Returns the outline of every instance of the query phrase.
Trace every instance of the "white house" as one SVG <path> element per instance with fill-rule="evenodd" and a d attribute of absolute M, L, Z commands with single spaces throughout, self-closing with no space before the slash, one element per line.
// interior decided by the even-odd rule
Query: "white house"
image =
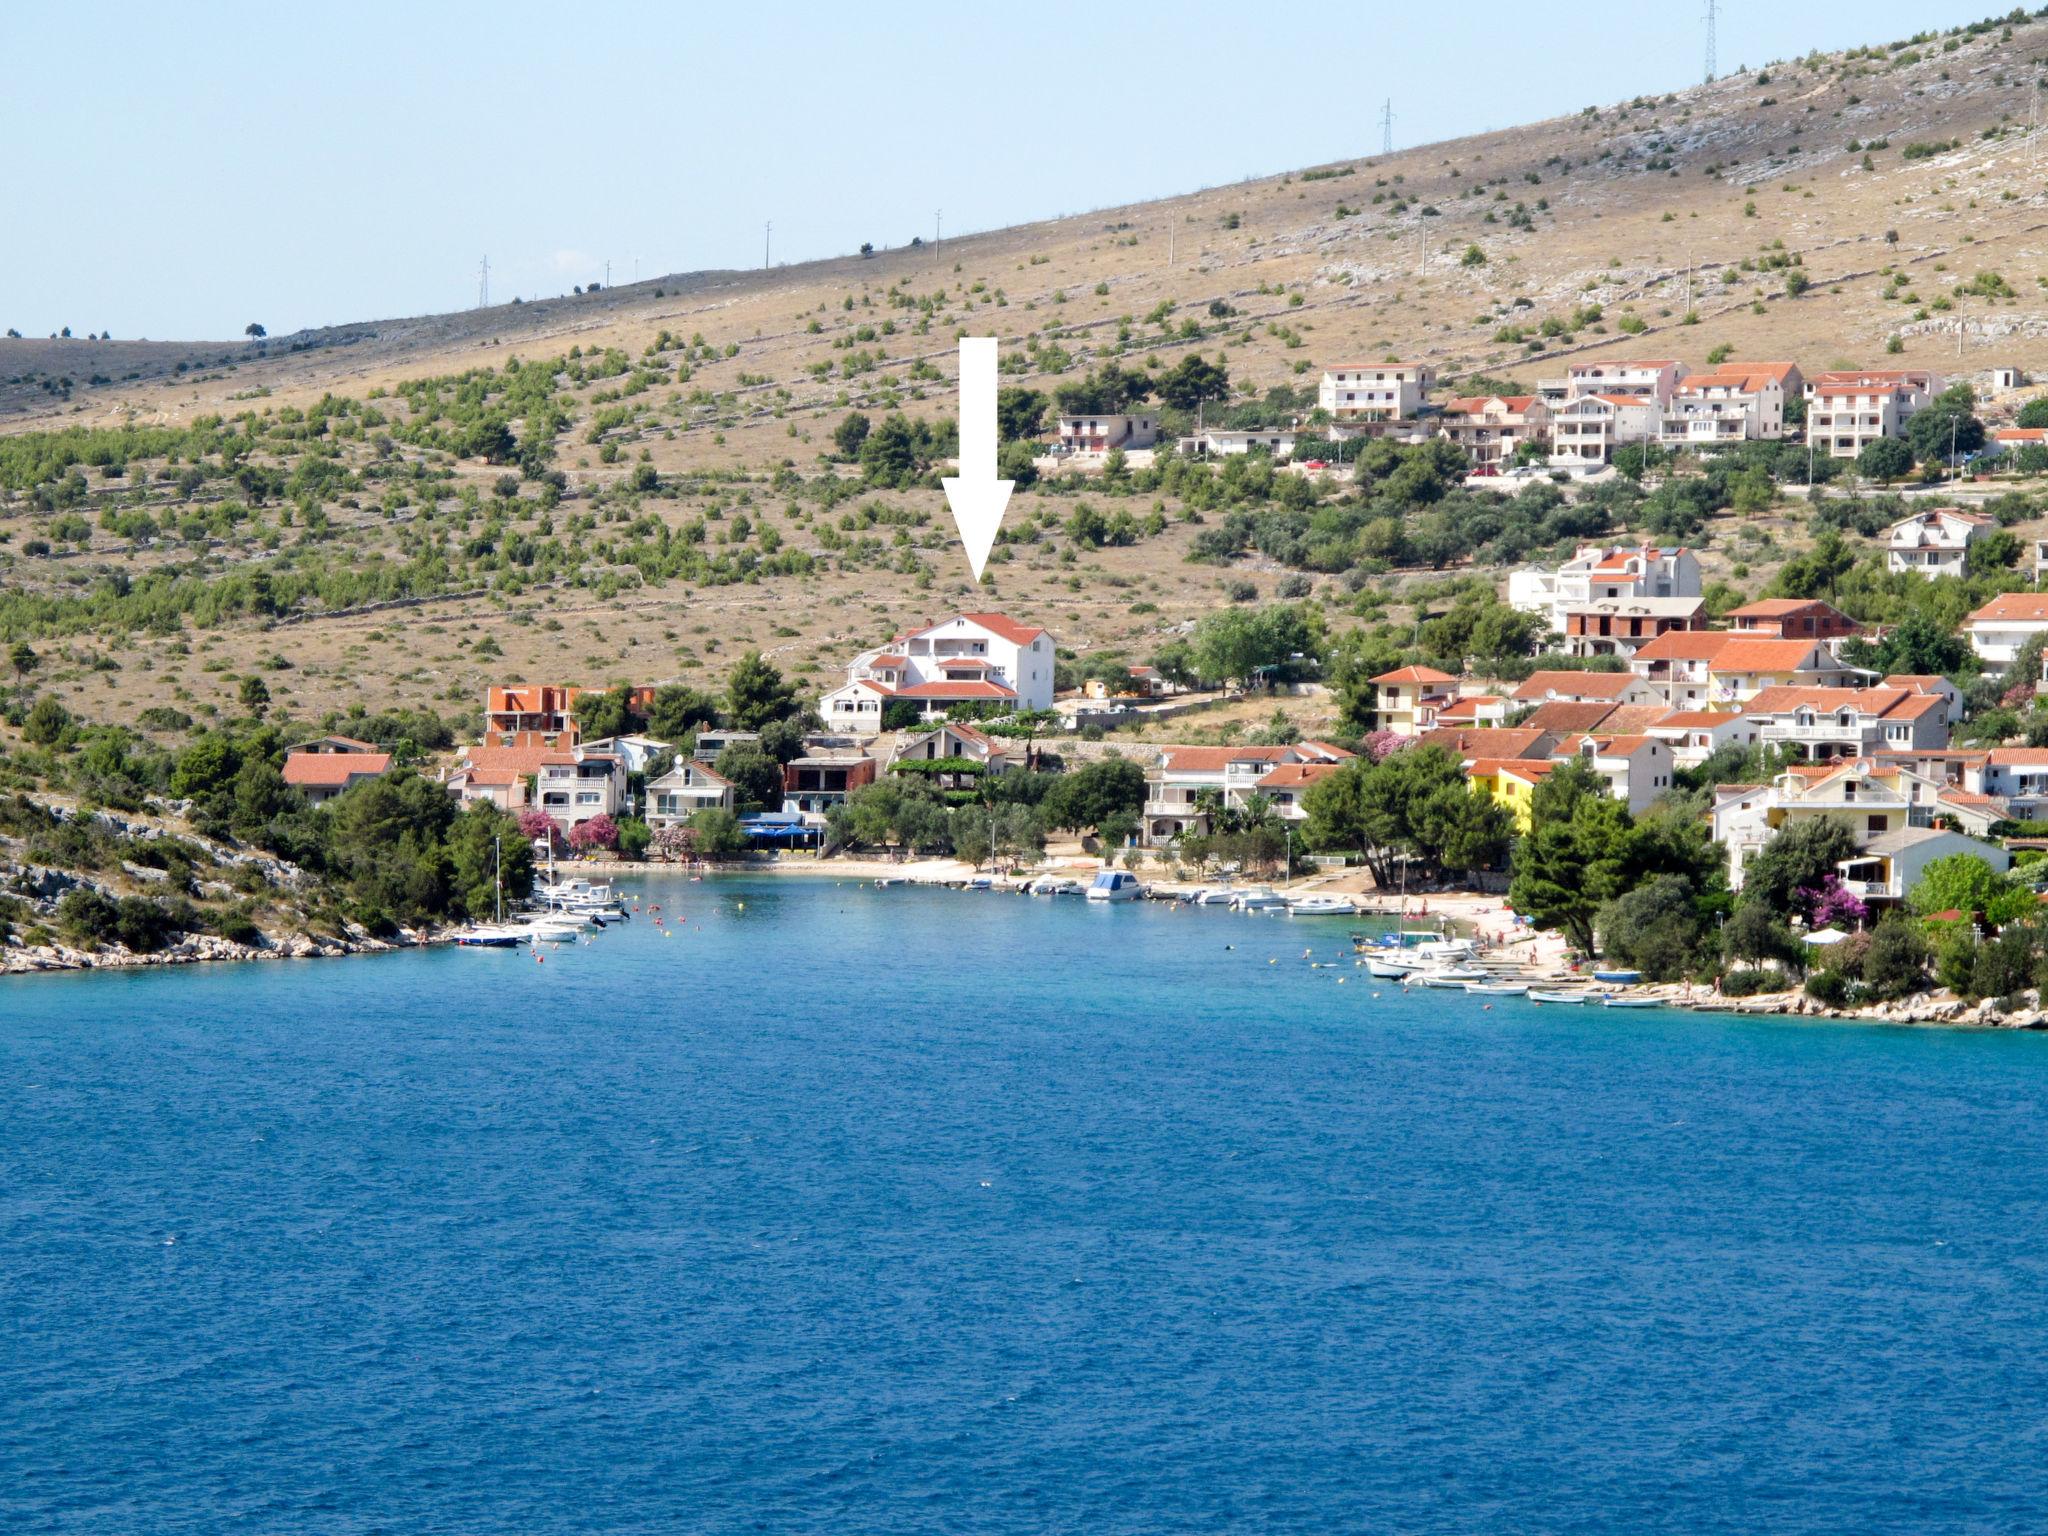
<path fill-rule="evenodd" d="M 1611 393 L 1581 395 L 1553 407 L 1550 462 L 1606 462 L 1620 446 L 1655 440 L 1661 418 L 1661 403 L 1654 398 Z"/>
<path fill-rule="evenodd" d="M 1152 447 L 1158 438 L 1158 420 L 1155 415 L 1136 413 L 1085 413 L 1061 416 L 1058 420 L 1058 449 L 1065 453 L 1104 455 L 1114 449 L 1134 450 Z"/>
<path fill-rule="evenodd" d="M 1551 430 L 1551 407 L 1538 395 L 1452 398 L 1443 403 L 1438 420 L 1440 434 L 1464 449 L 1477 469 L 1484 471 L 1495 469 L 1512 459 L 1523 443 L 1548 443 Z"/>
<path fill-rule="evenodd" d="M 623 761 L 616 754 L 592 752 L 579 746 L 567 752 L 548 752 L 540 758 L 534 789 L 534 802 L 565 834 L 580 823 L 601 815 L 616 818 L 627 810 L 627 776 Z"/>
<path fill-rule="evenodd" d="M 1148 769 L 1142 840 L 1149 846 L 1164 845 L 1183 835 L 1205 835 L 1210 828 L 1205 802 L 1212 794 L 1223 808 L 1239 808 L 1256 795 L 1270 800 L 1288 819 L 1300 819 L 1300 797 L 1316 775 L 1275 774 L 1282 767 L 1310 765 L 1328 772 L 1353 755 L 1329 743 L 1306 741 L 1284 746 L 1164 747 Z"/>
<path fill-rule="evenodd" d="M 1928 406 L 1944 386 L 1940 375 L 1924 370 L 1825 371 L 1806 383 L 1808 441 L 1834 458 L 1854 458 L 1873 439 L 1901 436 L 1910 417 Z"/>
<path fill-rule="evenodd" d="M 650 827 L 659 828 L 687 823 L 692 816 L 705 809 L 721 809 L 729 812 L 735 809 L 734 785 L 707 764 L 693 759 L 681 759 L 668 772 L 648 783 L 646 820 Z"/>
<path fill-rule="evenodd" d="M 1585 764 L 1605 781 L 1610 796 L 1627 804 L 1631 813 L 1640 813 L 1672 786 L 1673 761 L 1668 743 L 1649 735 L 1600 736 L 1588 735 L 1561 743 L 1553 755 L 1558 759 L 1574 759 Z"/>
<path fill-rule="evenodd" d="M 1414 419 L 1435 381 L 1435 369 L 1427 363 L 1388 363 L 1380 364 L 1340 364 L 1321 376 L 1317 403 L 1335 424 Z"/>
<path fill-rule="evenodd" d="M 1292 457 L 1297 434 L 1290 428 L 1231 429 L 1209 427 L 1196 434 L 1178 439 L 1177 448 L 1185 456 L 1227 457 L 1258 451 L 1266 453 L 1277 461 Z"/>
<path fill-rule="evenodd" d="M 1838 867 L 1844 887 L 1869 903 L 1901 903 L 1919 882 L 1930 863 L 1959 853 L 1977 857 L 2001 873 L 2010 868 L 2011 856 L 2001 844 L 1931 827 L 1907 826 L 1869 838 L 1854 857 L 1841 861 Z"/>
<path fill-rule="evenodd" d="M 1699 597 L 1702 593 L 1700 565 L 1695 555 L 1684 547 L 1665 549 L 1649 546 L 1614 548 L 1586 545 L 1554 571 L 1532 566 L 1509 574 L 1508 603 L 1519 611 L 1545 614 L 1553 632 L 1565 633 L 1569 612 L 1602 601 L 1644 598 L 1657 599 Z"/>
<path fill-rule="evenodd" d="M 1791 748 L 1809 761 L 1864 757 L 1880 751 L 1915 752 L 1940 750 L 1948 745 L 1947 700 L 1936 694 L 1883 686 L 1863 689 L 1834 687 L 1775 687 L 1763 689 L 1745 704 L 1741 713 L 1754 725 L 1763 746 Z"/>
<path fill-rule="evenodd" d="M 1951 506 L 1917 512 L 1890 527 L 1887 537 L 1887 567 L 1890 572 L 1917 574 L 1927 578 L 1964 575 L 1968 546 L 1997 528 L 1995 519 Z"/>
<path fill-rule="evenodd" d="M 2034 637 L 2048 631 L 2048 592 L 2012 592 L 2001 594 L 1968 616 L 1963 627 L 1977 655 L 1989 670 L 2002 673 L 2022 647 Z"/>
<path fill-rule="evenodd" d="M 1993 796 L 2005 802 L 2014 820 L 2030 821 L 2048 819 L 2048 749 L 2000 747 L 1985 752 L 1981 759 L 1964 765 L 1963 788 L 1971 793 Z"/>
<path fill-rule="evenodd" d="M 390 771 L 394 758 L 371 744 L 345 737 L 330 736 L 296 746 L 286 754 L 282 772 L 285 784 L 299 791 L 309 805 L 320 806 L 357 784 L 382 776 Z"/>
<path fill-rule="evenodd" d="M 1042 628 L 1024 624 L 997 613 L 962 614 L 899 637 L 886 646 L 862 653 L 849 665 L 846 683 L 824 696 L 820 709 L 828 729 L 870 736 L 881 731 L 890 705 L 901 702 L 914 719 L 935 720 L 960 704 L 995 705 L 1007 713 L 1051 708 L 1053 698 L 1055 649 L 1053 638 Z"/>
<path fill-rule="evenodd" d="M 1784 412 L 1787 396 L 1799 393 L 1804 380 L 1796 364 L 1790 362 L 1730 364 L 1706 373 L 1686 375 L 1671 394 L 1661 420 L 1661 438 L 1666 446 L 1707 450 L 1747 440 L 1780 438 L 1784 433 Z"/>
<path fill-rule="evenodd" d="M 1746 747 L 1756 744 L 1759 728 L 1743 714 L 1730 711 L 1674 710 L 1646 728 L 1645 733 L 1665 743 L 1671 752 L 1674 764 L 1681 768 L 1696 768 L 1715 752 L 1729 746 Z"/>
<path fill-rule="evenodd" d="M 629 774 L 645 773 L 656 758 L 673 750 L 670 744 L 642 735 L 628 734 L 589 741 L 583 744 L 587 751 L 612 753 L 620 758 Z"/>
<path fill-rule="evenodd" d="M 1538 381 L 1539 394 L 1555 409 L 1557 405 L 1585 396 L 1602 394 L 1652 402 L 1659 408 L 1667 404 L 1687 372 L 1685 363 L 1671 359 L 1635 360 L 1614 359 L 1577 362 L 1568 366 L 1566 378 Z"/>
<path fill-rule="evenodd" d="M 1552 702 L 1595 703 L 1611 706 L 1653 704 L 1661 701 L 1649 682 L 1629 672 L 1569 671 L 1535 671 L 1517 687 L 1510 698 L 1518 705 L 1541 705 Z"/>

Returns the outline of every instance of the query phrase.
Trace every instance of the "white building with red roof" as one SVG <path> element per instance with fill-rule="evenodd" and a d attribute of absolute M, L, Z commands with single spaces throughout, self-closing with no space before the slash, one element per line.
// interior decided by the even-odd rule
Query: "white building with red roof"
<path fill-rule="evenodd" d="M 1604 602 L 1639 599 L 1698 598 L 1702 593 L 1702 577 L 1697 557 L 1685 547 L 1661 548 L 1655 546 L 1619 547 L 1587 545 L 1555 569 L 1529 567 L 1510 573 L 1506 601 L 1516 610 L 1545 615 L 1553 632 L 1565 633 L 1570 612 Z"/>
<path fill-rule="evenodd" d="M 1415 418 L 1435 381 L 1435 370 L 1431 364 L 1413 362 L 1339 363 L 1320 377 L 1318 404 L 1336 426 L 1364 422 L 1388 422 Z"/>
<path fill-rule="evenodd" d="M 1550 463 L 1560 465 L 1607 462 L 1620 446 L 1650 442 L 1658 438 L 1662 403 L 1654 397 L 1603 393 L 1581 395 L 1553 407 Z"/>
<path fill-rule="evenodd" d="M 1298 821 L 1306 815 L 1301 802 L 1309 787 L 1354 755 L 1328 742 L 1305 741 L 1282 746 L 1163 747 L 1148 769 L 1142 835 L 1147 846 L 1163 846 L 1183 836 L 1206 835 L 1211 829 L 1211 809 L 1241 809 L 1256 796 L 1264 799 L 1286 820 Z"/>
<path fill-rule="evenodd" d="M 1881 751 L 1900 752 L 1936 751 L 1948 746 L 1948 701 L 1937 693 L 1887 686 L 1864 688 L 1794 686 L 1765 688 L 1745 703 L 1741 714 L 1756 726 L 1757 738 L 1764 746 L 1789 748 L 1811 761 L 1864 757 Z"/>
<path fill-rule="evenodd" d="M 1677 359 L 1597 359 L 1568 364 L 1565 380 L 1539 381 L 1539 392 L 1553 403 L 1593 395 L 1603 395 L 1654 402 L 1658 407 L 1668 403 L 1682 380 L 1687 377 L 1687 366 Z"/>
<path fill-rule="evenodd" d="M 1784 409 L 1788 397 L 1797 397 L 1803 388 L 1803 377 L 1796 364 L 1789 362 L 1728 363 L 1708 372 L 1685 376 L 1670 396 L 1661 420 L 1661 438 L 1666 446 L 1708 450 L 1747 440 L 1780 438 L 1784 433 Z"/>
<path fill-rule="evenodd" d="M 1871 440 L 1901 436 L 1910 418 L 1929 405 L 1943 388 L 1942 376 L 1927 370 L 1852 370 L 1822 372 L 1806 383 L 1808 441 L 1834 458 L 1855 458 Z"/>
<path fill-rule="evenodd" d="M 1549 443 L 1552 410 L 1539 395 L 1458 397 L 1443 401 L 1438 419 L 1439 434 L 1464 449 L 1478 471 L 1496 470 L 1510 460 L 1524 443 Z"/>
<path fill-rule="evenodd" d="M 2036 636 L 2048 631 L 2048 593 L 2021 591 L 2001 594 L 1969 615 L 1963 626 L 1977 655 L 1989 670 L 1999 673 L 2008 667 L 2020 649 Z"/>
<path fill-rule="evenodd" d="M 820 709 L 828 730 L 873 736 L 885 728 L 885 717 L 934 720 L 960 705 L 987 705 L 1008 712 L 1049 709 L 1053 702 L 1055 644 L 1048 632 L 997 613 L 966 613 L 899 637 L 854 659 L 843 685 L 824 695 Z"/>
<path fill-rule="evenodd" d="M 1418 736 L 1435 727 L 1440 711 L 1455 702 L 1459 680 L 1449 673 L 1430 667 L 1409 665 L 1376 676 L 1370 680 L 1375 689 L 1375 728 L 1408 737 Z"/>

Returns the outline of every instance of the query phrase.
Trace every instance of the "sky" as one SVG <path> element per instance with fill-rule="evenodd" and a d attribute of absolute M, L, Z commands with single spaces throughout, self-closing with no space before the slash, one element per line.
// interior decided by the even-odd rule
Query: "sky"
<path fill-rule="evenodd" d="M 777 264 L 932 237 L 937 210 L 949 235 L 1155 197 L 1378 151 L 1380 105 L 1391 97 L 1398 148 L 1695 84 L 1704 70 L 1704 0 L 1573 12 L 1511 0 L 1467 0 L 1454 11 L 1369 0 L 1280 14 L 1236 3 L 1005 6 L 784 1 L 778 5 L 534 4 L 113 4 L 27 0 L 0 8 L 0 142 L 10 147 L 0 234 L 0 327 L 163 339 L 233 338 L 254 321 L 271 331 L 472 306 L 486 255 L 493 301 L 561 293 L 588 281 L 760 264 L 767 221 Z M 1794 5 L 1722 0 L 1718 32 L 1722 72 L 1820 49 L 1884 41 L 1991 15 L 1994 0 L 1824 0 Z"/>

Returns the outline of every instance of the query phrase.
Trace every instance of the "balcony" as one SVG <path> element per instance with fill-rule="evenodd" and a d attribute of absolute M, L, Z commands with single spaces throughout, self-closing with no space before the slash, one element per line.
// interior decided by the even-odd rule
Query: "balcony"
<path fill-rule="evenodd" d="M 1760 739 L 1767 743 L 1782 740 L 1804 742 L 1825 741 L 1860 747 L 1867 743 L 1874 745 L 1875 724 L 1867 726 L 1861 723 L 1843 724 L 1831 721 L 1826 723 L 1818 722 L 1809 725 L 1789 724 L 1766 724 L 1761 727 Z"/>
<path fill-rule="evenodd" d="M 1186 818 L 1198 814 L 1198 808 L 1192 800 L 1154 799 L 1149 798 L 1145 801 L 1142 814 L 1147 817 L 1177 817 Z"/>

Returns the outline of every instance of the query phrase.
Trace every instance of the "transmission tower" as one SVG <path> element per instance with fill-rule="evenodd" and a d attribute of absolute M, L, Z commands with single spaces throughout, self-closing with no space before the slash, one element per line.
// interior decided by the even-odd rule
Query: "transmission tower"
<path fill-rule="evenodd" d="M 1390 98 L 1385 102 L 1381 116 L 1382 140 L 1382 155 L 1390 155 L 1393 151 L 1393 127 L 1394 117 Z"/>
<path fill-rule="evenodd" d="M 1704 20 L 1705 30 L 1705 61 L 1704 78 L 1706 83 L 1712 83 L 1717 75 L 1717 22 L 1718 0 L 1705 0 Z"/>
<path fill-rule="evenodd" d="M 489 293 L 488 282 L 489 274 L 488 259 L 487 254 L 480 262 L 478 303 L 479 308 L 489 307 Z"/>

